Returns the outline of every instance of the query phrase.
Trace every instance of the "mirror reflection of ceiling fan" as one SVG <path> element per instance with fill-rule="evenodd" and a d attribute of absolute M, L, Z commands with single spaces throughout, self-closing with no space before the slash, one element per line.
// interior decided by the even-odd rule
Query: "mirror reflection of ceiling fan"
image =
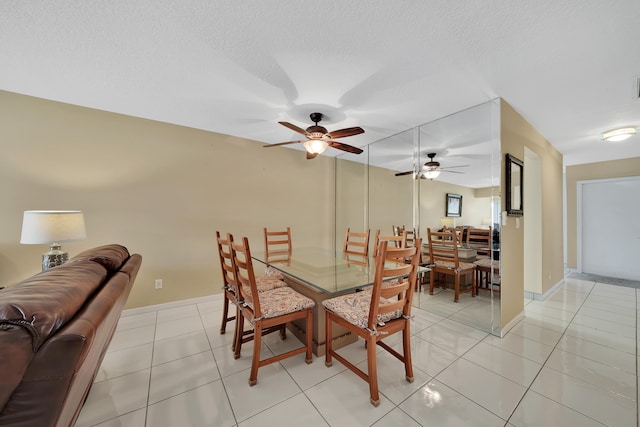
<path fill-rule="evenodd" d="M 427 156 L 431 159 L 421 167 L 411 171 L 401 172 L 395 174 L 395 176 L 413 175 L 415 179 L 428 179 L 432 180 L 438 177 L 441 172 L 452 173 L 456 173 L 460 174 L 464 172 L 449 170 L 455 168 L 467 167 L 469 165 L 462 165 L 446 167 L 440 167 L 440 163 L 434 160 L 436 153 L 428 153 Z"/>
<path fill-rule="evenodd" d="M 305 136 L 307 140 L 298 140 L 266 145 L 263 147 L 271 147 L 297 143 L 302 142 L 307 152 L 306 159 L 312 159 L 323 152 L 329 147 L 356 154 L 363 153 L 362 149 L 336 141 L 335 139 L 356 135 L 364 133 L 363 129 L 359 127 L 346 128 L 330 132 L 324 127 L 317 124 L 323 119 L 322 113 L 310 113 L 311 121 L 316 123 L 305 130 L 297 126 L 287 122 L 278 122 L 282 125 L 292 130 Z"/>

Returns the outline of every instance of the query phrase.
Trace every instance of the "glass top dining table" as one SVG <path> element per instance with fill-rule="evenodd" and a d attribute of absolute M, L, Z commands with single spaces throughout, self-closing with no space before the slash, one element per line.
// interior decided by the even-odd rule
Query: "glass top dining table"
<path fill-rule="evenodd" d="M 373 284 L 375 277 L 375 260 L 371 257 L 364 257 L 352 255 L 346 255 L 341 251 L 337 252 L 321 248 L 309 247 L 305 248 L 294 248 L 289 259 L 267 262 L 264 251 L 256 251 L 251 254 L 253 259 L 280 272 L 329 295 L 335 295 L 359 289 Z"/>

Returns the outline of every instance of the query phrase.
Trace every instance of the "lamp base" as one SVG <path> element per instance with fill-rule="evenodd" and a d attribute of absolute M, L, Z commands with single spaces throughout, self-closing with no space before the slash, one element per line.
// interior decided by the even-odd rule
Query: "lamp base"
<path fill-rule="evenodd" d="M 42 271 L 45 271 L 49 269 L 63 264 L 68 261 L 68 253 L 61 250 L 61 246 L 57 244 L 51 244 L 50 249 L 48 252 L 42 255 Z"/>

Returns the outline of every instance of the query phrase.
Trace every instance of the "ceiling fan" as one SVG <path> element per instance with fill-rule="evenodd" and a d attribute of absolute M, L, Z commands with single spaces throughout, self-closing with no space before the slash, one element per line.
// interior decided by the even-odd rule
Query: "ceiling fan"
<path fill-rule="evenodd" d="M 468 165 L 453 166 L 442 168 L 440 167 L 440 163 L 434 160 L 436 153 L 428 153 L 427 155 L 430 160 L 424 164 L 421 168 L 415 170 L 403 172 L 396 173 L 395 176 L 401 176 L 406 175 L 413 174 L 414 178 L 427 179 L 433 180 L 439 176 L 441 172 L 454 173 L 464 173 L 458 171 L 448 170 L 454 168 L 467 167 Z"/>
<path fill-rule="evenodd" d="M 315 112 L 310 114 L 310 118 L 315 124 L 309 127 L 305 130 L 297 126 L 287 122 L 278 122 L 282 125 L 307 137 L 306 140 L 291 141 L 267 145 L 263 147 L 272 147 L 302 142 L 307 152 L 306 159 L 312 159 L 323 152 L 329 147 L 352 153 L 359 154 L 364 151 L 359 148 L 336 141 L 334 139 L 357 135 L 364 133 L 363 129 L 359 127 L 346 128 L 330 132 L 324 127 L 317 124 L 323 119 L 323 114 Z"/>

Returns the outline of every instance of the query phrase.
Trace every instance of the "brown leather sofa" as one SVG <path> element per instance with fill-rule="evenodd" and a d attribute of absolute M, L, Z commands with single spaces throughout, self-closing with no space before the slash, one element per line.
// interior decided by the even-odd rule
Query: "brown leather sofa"
<path fill-rule="evenodd" d="M 88 250 L 77 255 L 65 264 L 37 274 L 13 286 L 0 290 L 0 426 L 72 426 L 77 418 L 105 354 L 141 264 L 141 255 L 131 255 L 124 246 L 112 244 Z"/>

